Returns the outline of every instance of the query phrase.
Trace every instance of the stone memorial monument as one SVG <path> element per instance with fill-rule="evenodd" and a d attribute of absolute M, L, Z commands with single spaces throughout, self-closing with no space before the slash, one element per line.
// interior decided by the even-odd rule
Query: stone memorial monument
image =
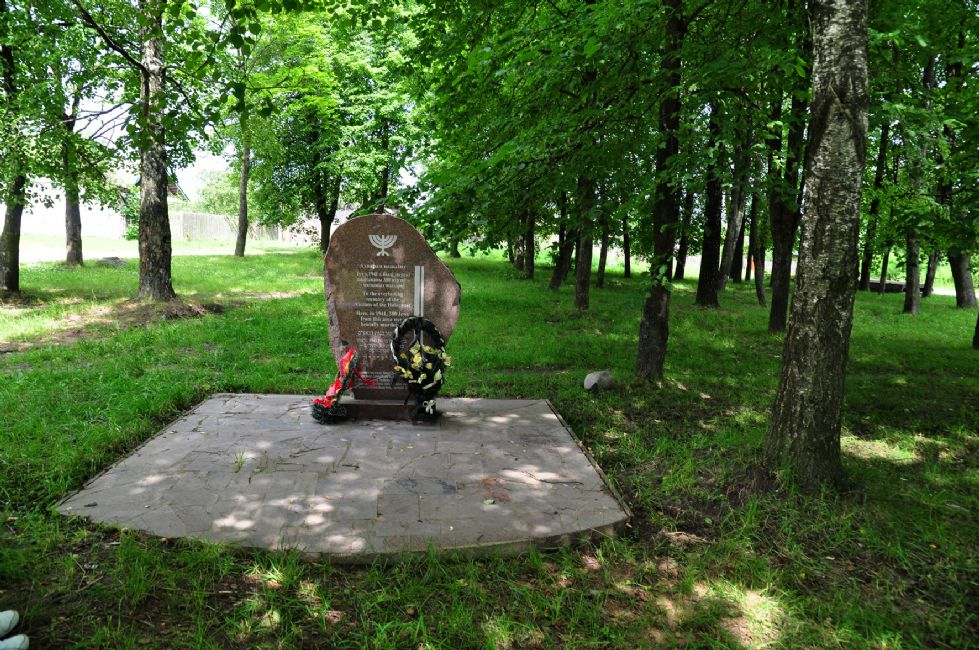
<path fill-rule="evenodd" d="M 454 329 L 459 314 L 461 287 L 447 266 L 439 259 L 418 230 L 404 219 L 386 214 L 374 214 L 351 219 L 334 231 L 325 259 L 324 279 L 329 325 L 331 350 L 338 363 L 349 347 L 354 346 L 361 357 L 358 368 L 363 377 L 376 381 L 375 388 L 359 385 L 353 389 L 355 400 L 347 402 L 352 417 L 406 417 L 403 403 L 409 393 L 402 382 L 392 384 L 394 362 L 390 350 L 391 337 L 396 327 L 408 316 L 422 316 L 435 323 L 447 341 Z"/>

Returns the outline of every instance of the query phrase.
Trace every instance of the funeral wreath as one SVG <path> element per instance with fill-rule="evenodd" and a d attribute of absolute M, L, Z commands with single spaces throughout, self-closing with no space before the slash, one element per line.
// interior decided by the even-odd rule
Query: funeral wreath
<path fill-rule="evenodd" d="M 426 419 L 434 419 L 437 415 L 435 404 L 435 397 L 443 385 L 446 370 L 451 364 L 451 359 L 445 352 L 445 339 L 435 324 L 422 317 L 413 316 L 403 320 L 393 333 L 390 347 L 395 363 L 395 381 L 404 381 L 409 391 L 409 399 L 413 397 L 416 403 L 411 415 L 413 420 Z"/>

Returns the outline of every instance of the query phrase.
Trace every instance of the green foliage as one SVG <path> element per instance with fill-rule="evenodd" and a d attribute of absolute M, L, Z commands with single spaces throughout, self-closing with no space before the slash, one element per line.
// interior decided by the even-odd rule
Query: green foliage
<path fill-rule="evenodd" d="M 237 214 L 239 206 L 239 179 L 235 173 L 221 172 L 205 172 L 205 184 L 201 187 L 199 200 L 192 206 L 193 210 L 210 214 L 229 215 Z"/>

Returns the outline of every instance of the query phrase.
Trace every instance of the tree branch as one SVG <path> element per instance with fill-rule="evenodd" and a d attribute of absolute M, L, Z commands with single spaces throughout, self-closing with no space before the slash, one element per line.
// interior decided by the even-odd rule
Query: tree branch
<path fill-rule="evenodd" d="M 99 25 L 92 16 L 78 0 L 72 0 L 72 2 L 78 10 L 84 21 L 93 29 L 94 29 L 105 42 L 109 48 L 116 52 L 125 59 L 128 63 L 144 73 L 147 71 L 140 61 L 135 58 L 114 40 L 109 35 L 102 26 Z"/>

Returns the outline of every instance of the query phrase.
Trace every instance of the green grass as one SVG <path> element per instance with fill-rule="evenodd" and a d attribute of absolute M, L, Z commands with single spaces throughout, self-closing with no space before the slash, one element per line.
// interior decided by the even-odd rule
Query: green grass
<path fill-rule="evenodd" d="M 548 292 L 546 270 L 530 283 L 493 258 L 449 260 L 463 287 L 462 316 L 449 348 L 455 362 L 446 395 L 549 398 L 594 454 L 636 513 L 626 536 L 573 550 L 480 560 L 428 556 L 393 565 L 353 568 L 300 560 L 295 554 L 241 551 L 102 528 L 59 517 L 49 509 L 60 497 L 135 448 L 183 411 L 214 391 L 320 393 L 332 377 L 318 253 L 248 257 L 177 257 L 174 265 L 177 292 L 202 299 L 233 298 L 237 292 L 289 294 L 278 300 L 247 299 L 220 314 L 121 331 L 106 327 L 101 336 L 67 346 L 47 346 L 0 356 L 0 513 L 0 608 L 20 607 L 37 648 L 212 648 L 845 647 L 898 648 L 975 646 L 979 633 L 975 604 L 979 599 L 979 355 L 969 347 L 977 313 L 955 309 L 952 297 L 932 296 L 918 318 L 900 315 L 901 295 L 858 296 L 844 419 L 844 458 L 853 486 L 843 494 L 802 495 L 771 482 L 756 461 L 777 382 L 781 340 L 766 333 L 767 311 L 755 306 L 749 287 L 729 286 L 717 311 L 695 308 L 693 282 L 676 285 L 666 383 L 659 388 L 631 378 L 645 280 L 611 275 L 607 289 L 593 289 L 591 312 L 576 313 L 569 288 Z M 33 307 L 0 307 L 0 339 L 44 334 L 46 326 L 22 327 L 23 319 L 64 316 L 128 297 L 135 291 L 135 268 L 72 270 L 42 264 L 25 270 L 23 285 L 35 297 Z M 618 388 L 593 397 L 579 388 L 586 371 L 609 367 L 619 379 Z"/>

